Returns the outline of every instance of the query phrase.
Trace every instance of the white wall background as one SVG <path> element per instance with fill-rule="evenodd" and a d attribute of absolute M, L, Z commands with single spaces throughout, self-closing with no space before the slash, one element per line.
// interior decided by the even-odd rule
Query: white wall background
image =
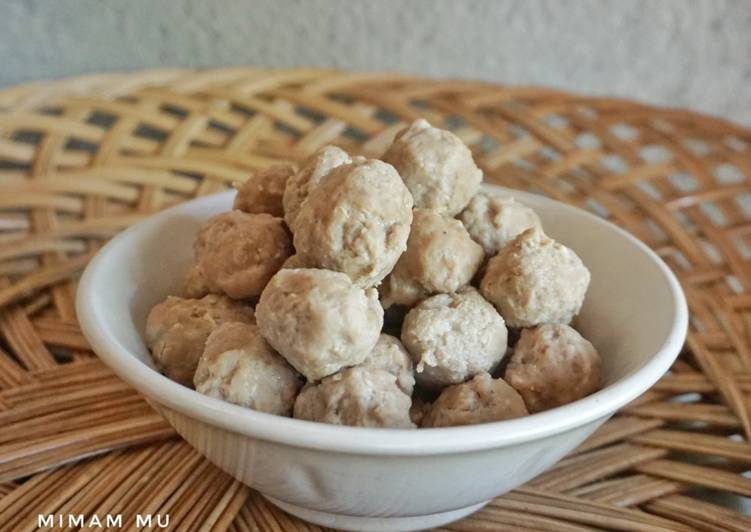
<path fill-rule="evenodd" d="M 364 70 L 393 70 L 442 77 L 474 78 L 510 84 L 540 84 L 595 94 L 621 95 L 665 105 L 690 107 L 751 125 L 751 1 L 693 0 L 530 0 L 254 0 L 47 0 L 4 0 L 0 5 L 0 85 L 93 72 L 164 66 L 205 67 L 234 64 L 246 64 L 277 67 L 322 66 Z"/>

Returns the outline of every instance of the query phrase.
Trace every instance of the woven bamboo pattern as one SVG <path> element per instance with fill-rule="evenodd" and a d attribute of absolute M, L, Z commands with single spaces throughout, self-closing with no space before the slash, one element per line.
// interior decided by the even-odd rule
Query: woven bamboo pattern
<path fill-rule="evenodd" d="M 33 530 L 39 514 L 124 514 L 124 525 L 131 526 L 136 513 L 169 513 L 173 530 L 318 530 L 270 506 L 256 493 L 225 475 L 189 448 L 137 393 L 114 376 L 91 352 L 77 326 L 73 303 L 77 277 L 93 253 L 116 232 L 156 211 L 185 200 L 219 191 L 273 163 L 298 161 L 329 142 L 357 154 L 379 156 L 403 124 L 420 116 L 456 132 L 471 148 L 488 181 L 540 193 L 590 210 L 624 227 L 657 251 L 678 275 L 690 301 L 691 325 L 686 347 L 670 373 L 550 471 L 448 529 L 462 531 L 517 529 L 560 531 L 600 530 L 751 530 L 751 518 L 732 506 L 737 497 L 751 497 L 751 479 L 741 474 L 751 468 L 751 267 L 751 130 L 684 110 L 656 108 L 623 100 L 584 97 L 535 87 L 504 87 L 476 82 L 427 80 L 389 74 L 357 74 L 332 71 L 235 68 L 204 71 L 164 70 L 93 76 L 0 90 L 0 530 Z"/>

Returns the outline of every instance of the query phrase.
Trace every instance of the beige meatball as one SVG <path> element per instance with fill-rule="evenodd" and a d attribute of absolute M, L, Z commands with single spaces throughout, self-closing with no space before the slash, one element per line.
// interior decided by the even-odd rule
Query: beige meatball
<path fill-rule="evenodd" d="M 334 168 L 352 161 L 348 153 L 335 146 L 324 146 L 303 162 L 299 170 L 288 179 L 286 185 L 283 196 L 283 207 L 285 220 L 290 229 L 294 231 L 295 223 L 300 208 L 312 189 L 316 187 L 320 180 Z"/>
<path fill-rule="evenodd" d="M 463 142 L 451 132 L 433 127 L 425 119 L 419 119 L 396 135 L 394 142 L 384 155 L 383 160 L 391 164 L 396 168 L 412 194 L 416 207 L 430 209 L 449 216 L 455 216 L 465 207 L 478 190 L 483 176 L 482 172 L 475 164 L 471 152 Z"/>
<path fill-rule="evenodd" d="M 426 209 L 415 209 L 406 251 L 402 254 L 393 271 L 385 280 L 380 289 L 384 307 L 387 308 L 394 304 L 412 306 L 432 294 L 454 292 L 471 281 L 484 259 L 482 247 L 472 240 L 469 234 L 459 221 Z"/>
<path fill-rule="evenodd" d="M 531 228 L 522 233 L 490 260 L 480 285 L 481 293 L 495 305 L 510 327 L 529 327 L 544 323 L 569 323 L 581 308 L 590 279 L 590 273 L 574 251 L 548 237 L 540 230 Z"/>
<path fill-rule="evenodd" d="M 447 387 L 441 393 L 422 420 L 422 427 L 441 427 L 478 424 L 510 419 L 524 416 L 528 414 L 524 401 L 519 393 L 501 379 L 494 379 L 487 373 L 480 373 L 469 381 Z"/>
<path fill-rule="evenodd" d="M 419 384 L 428 388 L 439 388 L 447 385 L 459 383 L 481 372 L 490 371 L 497 366 L 505 354 L 507 343 L 507 330 L 503 319 L 496 311 L 474 288 L 466 287 L 457 293 L 436 295 L 427 299 L 408 312 L 403 324 L 401 338 L 416 365 L 416 379 Z"/>
<path fill-rule="evenodd" d="M 405 249 L 412 221 L 412 197 L 397 173 L 392 166 L 377 160 L 359 160 L 336 168 L 326 175 L 310 193 L 301 208 L 295 222 L 294 245 L 297 252 L 309 266 L 343 272 L 357 285 L 363 287 L 376 286 L 390 272 Z"/>
<path fill-rule="evenodd" d="M 381 334 L 375 346 L 365 359 L 358 367 L 373 369 L 379 369 L 387 371 L 396 377 L 396 382 L 400 389 L 406 394 L 411 396 L 414 388 L 415 381 L 413 364 L 410 356 L 399 339 L 387 334 Z"/>
<path fill-rule="evenodd" d="M 387 371 L 357 367 L 346 369 L 336 374 L 323 379 L 320 383 L 306 386 L 296 399 L 294 406 L 294 418 L 347 426 L 403 428 L 415 428 L 410 418 L 411 399 L 396 385 L 396 377 Z"/>
<path fill-rule="evenodd" d="M 383 322 L 383 310 L 379 303 L 375 289 L 364 290 L 352 284 L 349 278 L 342 273 L 315 269 L 284 269 L 275 275 L 262 294 L 256 309 L 256 316 L 259 328 L 264 337 L 290 364 L 311 381 L 315 381 L 332 374 L 344 367 L 361 363 L 376 344 Z"/>
<path fill-rule="evenodd" d="M 210 291 L 216 293 L 223 293 L 236 299 L 257 297 L 270 279 L 281 267 L 284 262 L 291 254 L 291 243 L 282 219 L 273 217 L 267 214 L 250 214 L 237 210 L 213 216 L 206 222 L 199 232 L 194 245 L 194 254 L 196 266 L 201 272 Z"/>
<path fill-rule="evenodd" d="M 523 231 L 529 228 L 534 228 L 542 230 L 542 224 L 536 213 L 530 208 L 518 202 L 514 198 L 494 194 L 478 193 L 471 200 L 468 205 L 461 213 L 459 217 L 473 240 L 482 245 L 486 254 L 492 256 L 504 247 Z"/>
<path fill-rule="evenodd" d="M 283 196 L 287 180 L 294 172 L 292 167 L 284 165 L 276 165 L 260 171 L 249 178 L 237 188 L 237 193 L 232 208 L 253 214 L 266 213 L 279 218 L 284 217 L 283 202 Z"/>
<path fill-rule="evenodd" d="M 215 328 L 207 338 L 204 350 L 197 367 L 193 380 L 197 392 L 255 410 L 283 416 L 291 415 L 293 404 L 302 384 L 301 378 L 295 371 L 261 336 L 256 325 L 245 323 L 235 322 L 223 324 Z"/>
<path fill-rule="evenodd" d="M 202 271 L 194 265 L 193 265 L 185 277 L 181 294 L 183 297 L 190 298 L 200 298 L 210 293 L 207 281 Z"/>
<path fill-rule="evenodd" d="M 250 307 L 220 295 L 211 294 L 199 299 L 187 299 L 170 296 L 152 308 L 147 318 L 145 334 L 146 343 L 151 352 L 156 366 L 169 378 L 187 386 L 192 386 L 194 373 L 208 336 L 219 325 L 230 322 L 252 323 L 255 315 Z"/>
<path fill-rule="evenodd" d="M 561 324 L 546 324 L 530 329 L 523 330 L 505 372 L 504 379 L 521 394 L 530 412 L 534 413 L 570 403 L 594 392 L 600 387 L 601 377 L 601 358 L 594 346 L 570 326 Z"/>

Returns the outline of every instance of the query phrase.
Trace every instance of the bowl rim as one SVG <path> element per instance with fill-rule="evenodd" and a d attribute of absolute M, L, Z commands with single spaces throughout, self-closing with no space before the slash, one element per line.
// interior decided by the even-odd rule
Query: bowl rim
<path fill-rule="evenodd" d="M 88 264 L 79 282 L 76 299 L 76 310 L 82 332 L 98 357 L 120 377 L 149 399 L 193 419 L 249 437 L 301 448 L 357 454 L 380 455 L 418 455 L 462 453 L 514 445 L 555 435 L 608 417 L 648 389 L 668 370 L 680 351 L 687 333 L 688 323 L 688 309 L 684 294 L 676 277 L 656 253 L 625 230 L 589 212 L 544 196 L 486 183 L 483 188 L 509 193 L 522 200 L 553 202 L 559 207 L 587 217 L 594 224 L 605 225 L 646 255 L 658 268 L 671 292 L 674 317 L 672 326 L 660 349 L 652 355 L 644 365 L 595 393 L 566 405 L 520 418 L 476 425 L 422 429 L 400 429 L 339 426 L 284 417 L 255 411 L 200 394 L 171 380 L 142 362 L 115 338 L 100 315 L 95 310 L 93 299 L 106 257 L 114 249 L 124 244 L 136 233 L 147 232 L 176 214 L 190 211 L 203 204 L 223 200 L 222 196 L 232 196 L 234 191 L 221 192 L 178 204 L 140 221 L 112 238 Z"/>

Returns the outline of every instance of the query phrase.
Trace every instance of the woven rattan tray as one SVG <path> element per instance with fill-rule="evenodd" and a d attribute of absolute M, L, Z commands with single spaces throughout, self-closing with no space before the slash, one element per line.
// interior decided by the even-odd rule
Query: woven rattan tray
<path fill-rule="evenodd" d="M 740 474 L 751 468 L 749 401 L 751 371 L 751 130 L 682 110 L 659 109 L 621 100 L 588 98 L 537 88 L 510 88 L 471 82 L 442 82 L 380 74 L 352 74 L 314 70 L 271 71 L 241 68 L 207 71 L 166 70 L 90 77 L 16 87 L 0 92 L 0 530 L 36 529 L 38 515 L 123 515 L 123 526 L 132 527 L 137 513 L 169 513 L 172 530 L 317 530 L 282 513 L 202 459 L 132 390 L 94 358 L 78 328 L 73 307 L 76 278 L 92 254 L 115 232 L 159 209 L 193 197 L 218 191 L 273 162 L 299 160 L 323 144 L 335 143 L 355 153 L 378 156 L 404 122 L 420 116 L 457 132 L 472 148 L 489 181 L 542 193 L 610 218 L 653 247 L 677 273 L 688 296 L 692 318 L 687 347 L 669 375 L 604 426 L 573 454 L 525 487 L 496 500 L 478 514 L 448 527 L 454 530 L 530 529 L 558 531 L 604 529 L 633 530 L 751 530 L 751 519 L 740 512 L 739 499 L 751 496 L 751 479 Z"/>

